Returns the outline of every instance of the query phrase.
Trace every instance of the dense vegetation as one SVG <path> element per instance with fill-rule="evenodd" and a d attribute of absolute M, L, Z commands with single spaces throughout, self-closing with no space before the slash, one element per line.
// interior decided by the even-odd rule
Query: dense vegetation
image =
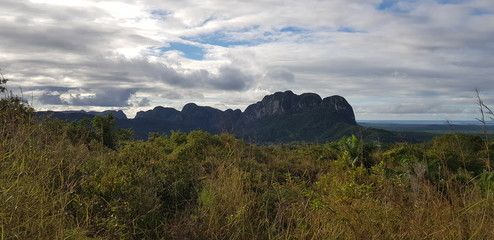
<path fill-rule="evenodd" d="M 194 131 L 188 134 L 177 132 L 167 135 L 153 134 L 145 141 L 131 141 L 129 131 L 115 129 L 113 117 L 97 117 L 91 121 L 67 122 L 49 119 L 36 119 L 32 117 L 32 109 L 20 99 L 10 96 L 0 100 L 0 239 L 465 239 L 494 239 L 494 173 L 491 168 L 494 144 L 482 137 L 459 134 L 444 135 L 424 144 L 403 144 L 381 145 L 363 142 L 354 136 L 319 145 L 298 143 L 268 146 L 259 146 L 247 143 L 228 135 L 214 135 L 201 131 Z"/>

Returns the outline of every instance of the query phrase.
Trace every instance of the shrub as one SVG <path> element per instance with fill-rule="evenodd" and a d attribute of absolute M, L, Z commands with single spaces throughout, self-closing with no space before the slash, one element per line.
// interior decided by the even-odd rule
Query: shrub
<path fill-rule="evenodd" d="M 441 164 L 451 171 L 455 172 L 459 169 L 462 168 L 472 172 L 475 174 L 479 174 L 486 168 L 485 164 L 482 160 L 482 152 L 484 144 L 482 138 L 478 136 L 462 134 L 449 134 L 444 136 L 436 137 L 432 142 L 432 146 L 428 153 L 430 158 L 439 160 Z"/>

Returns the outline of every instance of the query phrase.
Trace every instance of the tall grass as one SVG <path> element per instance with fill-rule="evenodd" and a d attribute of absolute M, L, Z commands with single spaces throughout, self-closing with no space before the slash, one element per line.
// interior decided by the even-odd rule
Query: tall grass
<path fill-rule="evenodd" d="M 42 124 L 30 121 L 14 126 L 10 130 L 4 125 L 0 141 L 0 190 L 0 210 L 2 234 L 7 239 L 34 239 L 63 238 L 67 231 L 78 226 L 73 224 L 75 220 L 68 213 L 67 208 L 73 200 L 73 194 L 83 181 L 78 174 L 84 160 L 88 158 L 89 152 L 84 146 L 72 146 L 63 136 L 62 132 L 47 131 Z"/>
<path fill-rule="evenodd" d="M 146 141 L 120 141 L 110 150 L 99 138 L 87 139 L 89 128 L 74 135 L 74 125 L 58 121 L 33 119 L 29 114 L 19 116 L 15 111 L 8 115 L 3 114 L 0 132 L 0 239 L 453 239 L 494 239 L 494 174 L 485 162 L 488 155 L 493 143 L 488 139 L 478 147 L 478 137 L 454 134 L 436 138 L 433 142 L 418 145 L 398 144 L 377 147 L 362 142 L 355 138 L 346 138 L 341 141 L 322 145 L 296 144 L 272 146 L 259 146 L 248 144 L 228 135 L 212 135 L 198 130 L 188 134 L 175 132 L 170 135 L 155 135 Z"/>

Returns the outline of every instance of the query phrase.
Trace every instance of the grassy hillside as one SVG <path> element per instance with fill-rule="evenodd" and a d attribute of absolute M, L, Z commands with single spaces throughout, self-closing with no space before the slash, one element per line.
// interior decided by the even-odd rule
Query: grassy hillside
<path fill-rule="evenodd" d="M 188 134 L 177 132 L 167 135 L 155 134 L 145 141 L 130 141 L 128 132 L 114 129 L 113 119 L 100 117 L 92 121 L 70 123 L 53 120 L 35 120 L 29 107 L 21 102 L 13 103 L 8 99 L 2 99 L 0 108 L 0 239 L 464 239 L 494 239 L 494 173 L 491 168 L 494 144 L 480 137 L 460 134 L 445 135 L 423 144 L 401 144 L 379 145 L 363 142 L 355 137 L 345 137 L 336 141 L 317 144 L 297 143 L 267 146 L 259 146 L 247 143 L 228 135 L 214 135 L 201 131 L 194 131 Z"/>

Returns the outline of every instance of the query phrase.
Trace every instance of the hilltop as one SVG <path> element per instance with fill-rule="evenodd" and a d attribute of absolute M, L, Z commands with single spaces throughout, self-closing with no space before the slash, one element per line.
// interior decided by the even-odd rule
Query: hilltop
<path fill-rule="evenodd" d="M 83 111 L 59 112 L 38 112 L 38 115 L 51 115 L 57 118 L 70 121 L 101 115 L 105 116 L 111 113 L 116 119 L 116 125 L 120 128 L 129 128 L 133 130 L 137 138 L 144 139 L 152 132 L 163 133 L 168 133 L 172 131 L 179 131 L 188 132 L 200 129 L 214 134 L 221 133 L 228 133 L 251 142 L 266 143 L 278 143 L 294 141 L 319 142 L 333 141 L 345 136 L 356 135 L 367 140 L 377 140 L 387 142 L 410 140 L 402 135 L 388 131 L 359 126 L 355 120 L 355 115 L 352 107 L 344 97 L 336 95 L 322 98 L 317 93 L 305 93 L 298 95 L 290 91 L 284 91 L 265 96 L 262 100 L 248 106 L 245 111 L 228 109 L 224 111 L 208 106 L 200 106 L 194 103 L 189 103 L 184 106 L 181 111 L 173 108 L 158 106 L 151 110 L 138 112 L 134 119 L 128 119 L 122 111 L 87 112 Z"/>

